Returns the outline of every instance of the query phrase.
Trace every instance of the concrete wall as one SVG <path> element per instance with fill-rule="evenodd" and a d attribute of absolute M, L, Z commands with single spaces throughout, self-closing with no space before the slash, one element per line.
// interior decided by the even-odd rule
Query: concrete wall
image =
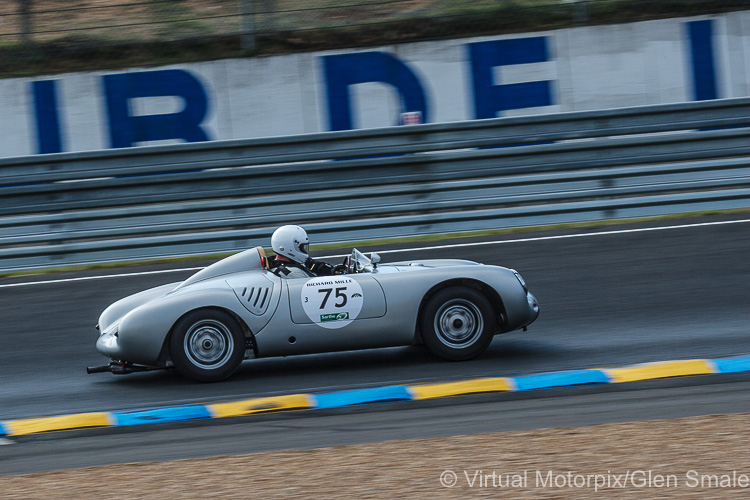
<path fill-rule="evenodd" d="M 0 157 L 192 141 L 250 138 L 358 128 L 381 127 L 399 124 L 405 111 L 428 122 L 438 122 L 746 96 L 750 95 L 750 11 L 719 15 L 490 37 L 406 44 L 355 50 L 343 50 L 261 58 L 229 60 L 112 72 L 94 72 L 0 81 Z"/>

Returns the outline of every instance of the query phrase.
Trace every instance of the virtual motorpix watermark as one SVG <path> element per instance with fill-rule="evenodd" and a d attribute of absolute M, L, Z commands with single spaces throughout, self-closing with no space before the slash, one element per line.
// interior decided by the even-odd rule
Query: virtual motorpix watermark
<path fill-rule="evenodd" d="M 516 473 L 476 470 L 444 470 L 440 476 L 440 483 L 443 487 L 450 488 L 458 486 L 473 488 L 522 489 L 540 488 L 545 489 L 592 489 L 596 491 L 605 489 L 688 488 L 713 489 L 736 488 L 750 488 L 750 472 L 731 471 L 719 473 L 690 470 L 682 474 L 666 474 L 651 470 L 628 470 L 621 472 L 608 471 L 600 473 L 579 473 L 572 471 L 562 472 L 556 471 L 526 470 Z"/>

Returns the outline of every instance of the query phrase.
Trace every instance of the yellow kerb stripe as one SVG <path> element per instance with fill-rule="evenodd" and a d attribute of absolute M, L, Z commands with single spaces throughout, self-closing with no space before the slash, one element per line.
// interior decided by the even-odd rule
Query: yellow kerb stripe
<path fill-rule="evenodd" d="M 246 415 L 256 413 L 311 408 L 312 406 L 309 395 L 303 394 L 253 399 L 236 402 L 207 405 L 213 417 L 226 417 Z"/>
<path fill-rule="evenodd" d="M 412 394 L 413 398 L 418 400 L 423 399 L 438 398 L 466 394 L 489 392 L 501 392 L 513 390 L 513 387 L 507 378 L 482 378 L 457 382 L 416 385 L 408 386 L 408 391 Z"/>
<path fill-rule="evenodd" d="M 52 431 L 67 430 L 79 428 L 100 427 L 105 427 L 111 425 L 109 413 L 103 412 L 97 412 L 95 413 L 87 413 L 32 419 L 28 419 L 5 421 L 4 425 L 9 432 L 9 435 L 24 435 Z"/>
<path fill-rule="evenodd" d="M 612 381 L 612 382 L 619 383 L 662 378 L 710 374 L 714 372 L 712 365 L 706 360 L 683 360 L 681 361 L 674 361 L 658 362 L 628 367 L 605 370 Z"/>

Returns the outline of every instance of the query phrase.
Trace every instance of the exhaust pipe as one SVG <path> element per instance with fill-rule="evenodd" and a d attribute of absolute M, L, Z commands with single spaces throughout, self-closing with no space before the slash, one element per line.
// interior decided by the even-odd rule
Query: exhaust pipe
<path fill-rule="evenodd" d="M 99 373 L 104 372 L 108 372 L 112 371 L 110 365 L 103 365 L 101 366 L 88 367 L 86 368 L 87 374 Z"/>
<path fill-rule="evenodd" d="M 108 365 L 89 367 L 85 368 L 88 374 L 107 372 L 110 372 L 114 374 L 127 374 L 131 373 L 166 369 L 167 367 L 136 365 L 120 362 L 113 362 Z"/>

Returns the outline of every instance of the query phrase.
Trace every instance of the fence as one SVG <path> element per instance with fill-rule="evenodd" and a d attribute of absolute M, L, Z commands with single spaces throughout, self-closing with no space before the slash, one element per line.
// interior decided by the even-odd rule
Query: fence
<path fill-rule="evenodd" d="M 0 271 L 101 262 L 230 252 L 268 243 L 272 230 L 285 223 L 303 224 L 321 243 L 339 242 L 665 214 L 704 210 L 750 207 L 750 128 L 750 98 L 692 103 L 315 134 L 297 136 L 20 157 L 0 160 Z"/>

